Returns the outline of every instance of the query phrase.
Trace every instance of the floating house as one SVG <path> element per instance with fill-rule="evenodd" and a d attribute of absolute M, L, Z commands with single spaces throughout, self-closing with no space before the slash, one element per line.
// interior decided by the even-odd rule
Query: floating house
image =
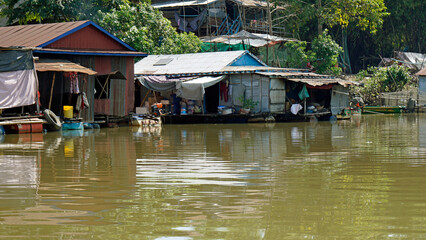
<path fill-rule="evenodd" d="M 134 110 L 134 57 L 146 57 L 147 54 L 139 52 L 93 22 L 89 21 L 77 21 L 72 22 L 11 26 L 7 27 L 0 27 L 0 47 L 7 47 L 16 46 L 32 48 L 34 56 L 39 59 L 36 63 L 36 69 L 38 74 L 41 109 L 50 108 L 57 115 L 64 116 L 63 106 L 74 106 L 74 110 L 81 106 L 76 106 L 79 94 L 85 93 L 87 107 L 83 111 L 73 112 L 87 122 L 95 121 L 95 116 L 113 116 L 122 117 L 127 115 Z"/>
<path fill-rule="evenodd" d="M 354 82 L 344 80 L 330 76 L 317 74 L 301 69 L 270 68 L 248 51 L 230 51 L 226 52 L 213 52 L 173 55 L 151 55 L 141 60 L 135 64 L 135 76 L 143 88 L 153 92 L 141 91 L 140 105 L 148 108 L 162 101 L 171 105 L 170 114 L 163 116 L 164 123 L 215 122 L 219 121 L 228 122 L 247 122 L 251 115 L 239 114 L 240 112 L 247 113 L 245 109 L 250 108 L 251 114 L 264 116 L 269 115 L 273 116 L 278 120 L 305 119 L 310 116 L 336 115 L 349 105 L 348 87 Z"/>

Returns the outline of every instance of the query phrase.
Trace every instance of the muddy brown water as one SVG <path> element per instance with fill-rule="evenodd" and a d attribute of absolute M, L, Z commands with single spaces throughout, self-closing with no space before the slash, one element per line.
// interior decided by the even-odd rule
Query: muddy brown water
<path fill-rule="evenodd" d="M 0 137 L 0 238 L 9 239 L 148 239 L 171 240 L 206 239 L 426 239 L 426 115 L 408 115 L 372 115 L 334 123 L 324 122 L 259 124 L 197 125 L 167 125 L 160 128 L 121 128 L 58 132 L 43 134 L 9 135 Z"/>

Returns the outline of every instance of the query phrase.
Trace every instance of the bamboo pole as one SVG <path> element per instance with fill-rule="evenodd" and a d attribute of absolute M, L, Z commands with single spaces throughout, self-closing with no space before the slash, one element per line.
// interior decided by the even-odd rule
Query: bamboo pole
<path fill-rule="evenodd" d="M 55 78 L 56 74 L 57 73 L 53 72 L 53 77 L 51 89 L 50 93 L 50 97 L 49 102 L 48 109 L 51 109 L 51 105 L 53 93 L 54 86 L 55 82 Z"/>

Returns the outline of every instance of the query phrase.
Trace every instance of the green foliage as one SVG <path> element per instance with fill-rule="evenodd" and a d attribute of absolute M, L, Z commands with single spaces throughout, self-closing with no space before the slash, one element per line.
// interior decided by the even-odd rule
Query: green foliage
<path fill-rule="evenodd" d="M 41 23 L 70 21 L 83 20 L 92 20 L 96 17 L 98 10 L 107 11 L 129 1 L 125 0 L 87 0 L 83 1 L 69 0 L 64 0 L 60 1 L 56 0 L 25 0 L 21 1 L 17 0 L 0 0 L 0 6 L 5 7 L 0 10 L 0 16 L 7 17 L 9 25 L 17 20 L 21 24 L 25 24 L 33 22 Z"/>
<path fill-rule="evenodd" d="M 169 20 L 163 17 L 162 13 L 155 9 L 150 4 L 144 3 L 140 3 L 134 6 L 126 3 L 107 13 L 101 13 L 101 17 L 99 23 L 102 27 L 139 51 L 146 52 L 150 54 L 174 54 L 198 52 L 200 50 L 201 40 L 192 33 L 183 33 L 179 34 L 172 26 Z"/>
<path fill-rule="evenodd" d="M 351 63 L 352 69 L 356 71 L 366 65 L 375 65 L 380 61 L 379 54 L 385 57 L 390 57 L 394 50 L 402 50 L 405 46 L 418 52 L 425 52 L 426 45 L 424 45 L 426 32 L 425 27 L 426 23 L 425 16 L 426 1 L 410 0 L 403 1 L 395 0 L 303 0 L 273 0 L 277 5 L 285 8 L 285 11 L 275 11 L 283 14 L 276 18 L 286 18 L 282 25 L 273 27 L 283 27 L 293 37 L 310 42 L 321 32 L 322 27 L 328 26 L 333 39 L 345 47 L 346 54 L 344 59 L 346 63 Z M 343 29 L 347 34 L 347 40 L 342 34 Z M 373 32 L 376 36 L 371 36 Z"/>
<path fill-rule="evenodd" d="M 284 44 L 285 50 L 284 52 L 285 56 L 285 63 L 284 61 L 285 66 L 283 67 L 296 68 L 305 68 L 308 61 L 308 57 L 306 53 L 306 47 L 307 43 L 304 41 L 297 42 L 295 41 L 290 41 L 292 42 L 287 42 Z"/>
<path fill-rule="evenodd" d="M 258 102 L 256 101 L 251 100 L 253 99 L 246 99 L 244 95 L 243 95 L 238 98 L 239 100 L 242 104 L 242 108 L 245 109 L 251 109 L 251 110 L 255 108 L 258 104 Z"/>
<path fill-rule="evenodd" d="M 338 62 L 338 58 L 339 54 L 343 52 L 343 49 L 332 39 L 327 30 L 325 30 L 321 35 L 314 39 L 312 43 L 312 50 L 308 54 L 311 61 L 317 73 L 324 74 L 328 74 L 337 75 L 341 73 L 341 69 L 337 66 Z"/>
<path fill-rule="evenodd" d="M 379 28 L 383 25 L 383 19 L 389 14 L 383 0 L 356 0 L 352 1 L 342 0 L 330 0 L 330 4 L 324 12 L 324 18 L 328 21 L 326 21 L 329 26 L 338 25 L 344 28 L 348 27 L 348 25 L 352 23 L 358 27 L 362 30 L 368 30 L 372 33 L 376 33 Z"/>
<path fill-rule="evenodd" d="M 367 104 L 371 104 L 380 105 L 380 94 L 386 92 L 390 92 L 401 91 L 411 83 L 413 79 L 410 75 L 409 71 L 406 67 L 397 65 L 393 65 L 388 67 L 370 67 L 366 70 L 361 71 L 356 75 L 356 80 L 364 84 L 360 86 L 352 86 L 351 91 L 354 95 L 361 96 Z"/>

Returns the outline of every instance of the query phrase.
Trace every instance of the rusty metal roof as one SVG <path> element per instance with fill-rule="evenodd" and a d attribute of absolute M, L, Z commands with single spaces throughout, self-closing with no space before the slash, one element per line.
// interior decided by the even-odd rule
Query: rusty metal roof
<path fill-rule="evenodd" d="M 346 87 L 350 85 L 358 85 L 358 83 L 353 81 L 345 80 L 328 75 L 322 75 L 310 72 L 258 72 L 257 74 L 271 77 L 280 78 L 284 78 L 290 81 L 296 82 L 300 82 L 305 83 L 312 86 L 321 86 L 331 84 L 338 84 L 343 86 Z"/>
<path fill-rule="evenodd" d="M 0 36 L 2 36 L 0 39 L 0 46 L 5 47 L 17 46 L 34 47 L 38 47 L 71 31 L 79 27 L 88 22 L 89 21 L 78 21 L 76 22 L 68 22 L 58 23 L 42 24 L 20 25 L 16 26 L 0 27 Z"/>
<path fill-rule="evenodd" d="M 135 51 L 135 49 L 122 41 L 92 21 L 87 20 L 85 21 L 65 22 L 59 23 L 37 24 L 23 25 L 14 26 L 0 27 L 0 47 L 33 47 L 31 48 L 40 47 L 44 47 L 77 31 L 90 25 L 96 28 L 131 51 Z"/>
<path fill-rule="evenodd" d="M 48 71 L 69 72 L 76 72 L 83 73 L 91 75 L 96 75 L 94 74 L 98 73 L 89 68 L 84 67 L 76 63 L 71 62 L 66 60 L 48 59 L 41 59 L 36 61 L 35 62 L 35 67 L 37 71 L 43 72 Z"/>
<path fill-rule="evenodd" d="M 140 57 L 144 57 L 148 55 L 147 53 L 132 51 L 110 51 L 90 50 L 78 50 L 60 49 L 40 48 L 34 49 L 35 54 L 36 53 L 49 53 L 60 54 L 81 55 L 86 55 L 103 56 L 101 55 L 108 56 L 129 56 Z"/>

